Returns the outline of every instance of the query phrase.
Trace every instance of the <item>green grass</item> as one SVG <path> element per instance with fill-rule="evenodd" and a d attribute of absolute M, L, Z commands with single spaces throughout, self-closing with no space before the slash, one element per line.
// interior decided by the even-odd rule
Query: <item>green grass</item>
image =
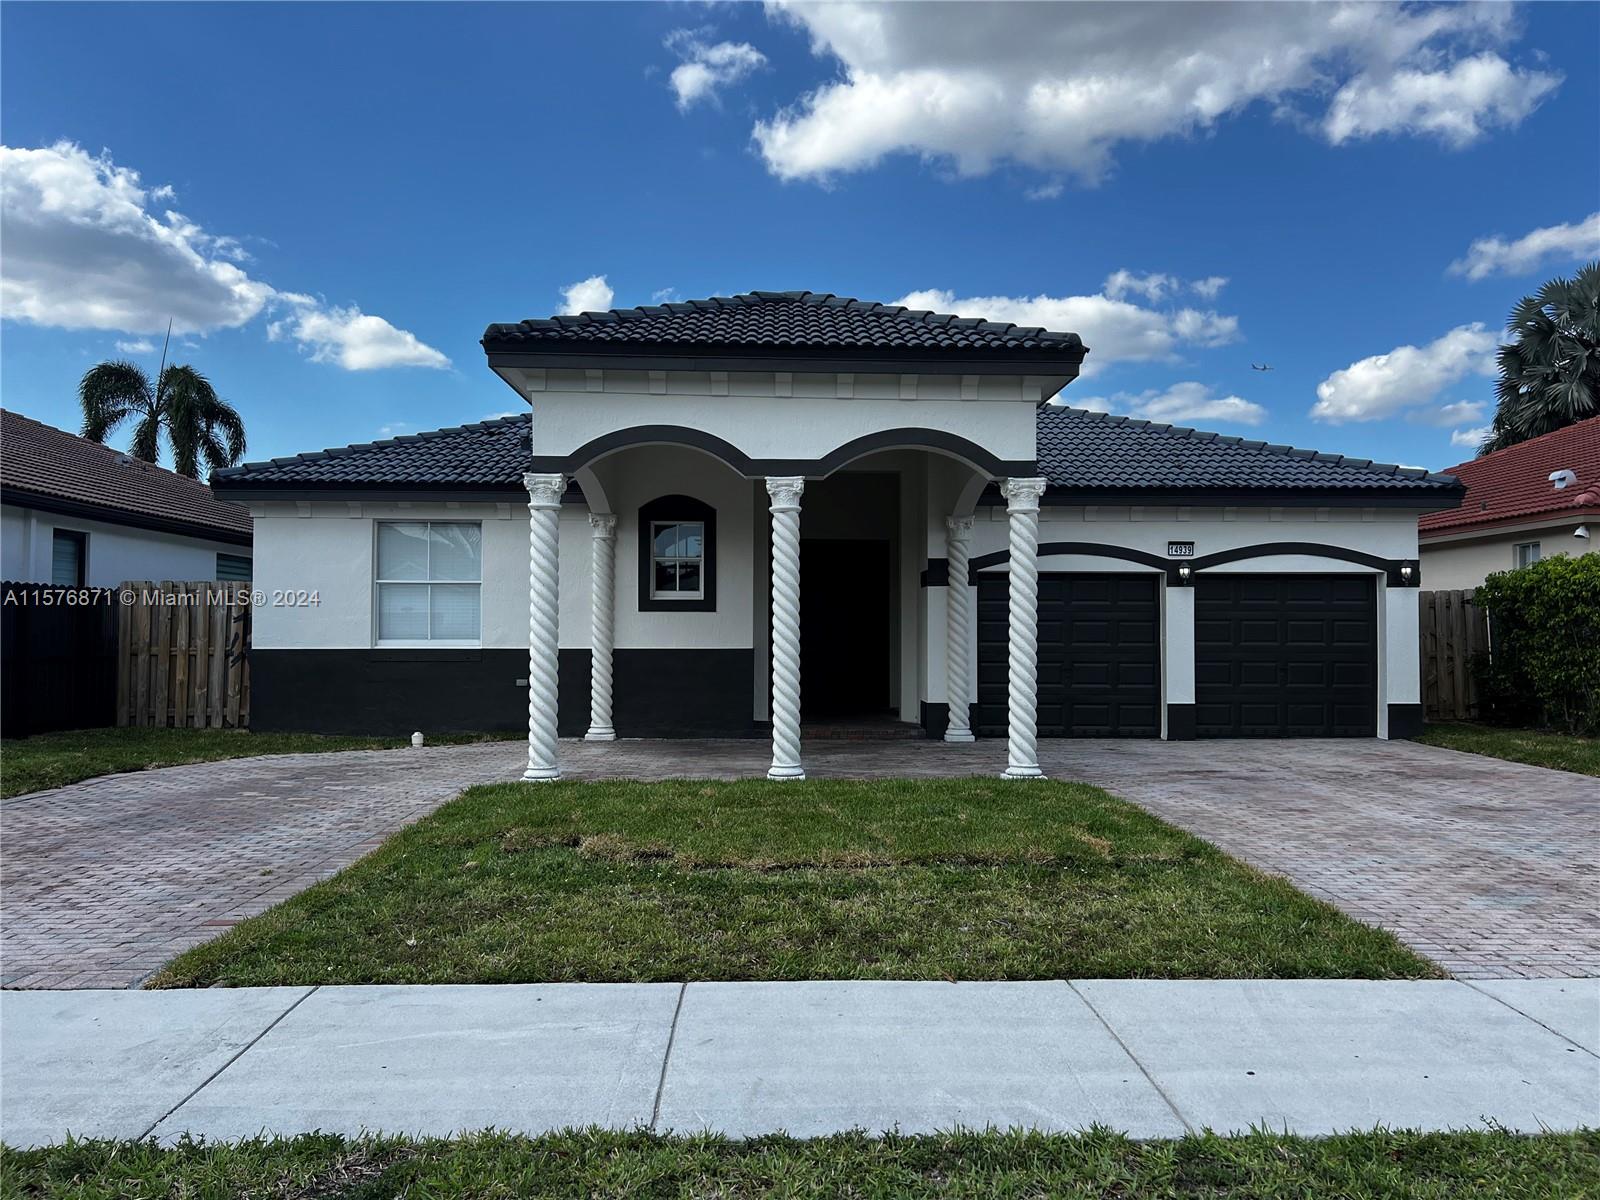
<path fill-rule="evenodd" d="M 142 728 L 107 728 L 42 734 L 0 742 L 0 798 L 58 787 L 97 776 L 169 766 L 263 755 L 352 750 L 391 749 L 409 745 L 409 738 L 351 737 L 288 733 L 254 733 L 243 730 Z M 504 734 L 429 735 L 430 744 L 522 737 L 521 731 Z"/>
<path fill-rule="evenodd" d="M 505 784 L 474 787 L 345 871 L 172 961 L 152 986 L 560 981 L 1305 977 L 1420 978 L 1439 974 L 1388 934 L 1368 927 L 1098 789 L 1078 783 L 967 780 Z"/>
<path fill-rule="evenodd" d="M 0 1195 L 54 1197 L 258 1197 L 291 1200 L 330 1197 L 557 1197 L 586 1198 L 747 1197 L 1138 1197 L 1142 1200 L 1284 1200 L 1335 1196 L 1350 1200 L 1534 1200 L 1595 1195 L 1600 1188 L 1600 1136 L 1593 1132 L 1521 1136 L 1501 1131 L 1430 1134 L 1381 1131 L 1312 1139 L 1270 1134 L 1140 1142 L 1099 1130 L 1075 1136 L 993 1132 L 874 1139 L 856 1133 L 805 1141 L 779 1137 L 732 1141 L 715 1137 L 671 1138 L 642 1133 L 573 1131 L 533 1138 L 487 1133 L 450 1140 L 345 1139 L 327 1135 L 216 1145 L 185 1142 L 164 1150 L 153 1143 L 88 1141 L 34 1151 L 0 1150 Z"/>
<path fill-rule="evenodd" d="M 1459 723 L 1455 724 L 1429 724 L 1417 740 L 1426 744 L 1592 776 L 1600 776 L 1600 739 L 1551 732 L 1502 728 L 1484 725 Z"/>

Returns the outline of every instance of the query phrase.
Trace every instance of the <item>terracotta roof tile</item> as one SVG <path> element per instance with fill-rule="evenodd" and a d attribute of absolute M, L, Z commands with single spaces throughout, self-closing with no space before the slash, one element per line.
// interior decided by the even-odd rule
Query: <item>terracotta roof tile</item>
<path fill-rule="evenodd" d="M 0 410 L 0 482 L 7 503 L 27 505 L 27 494 L 98 507 L 112 512 L 195 526 L 198 532 L 211 529 L 234 538 L 251 535 L 252 523 L 247 507 L 218 498 L 207 484 L 133 458 L 121 452 L 7 410 Z"/>
<path fill-rule="evenodd" d="M 1551 433 L 1463 463 L 1450 469 L 1468 489 L 1459 509 L 1429 514 L 1419 519 L 1419 533 L 1424 537 L 1535 518 L 1568 510 L 1600 509 L 1600 417 L 1593 417 Z M 1578 483 L 1558 490 L 1548 477 L 1557 470 L 1573 470 Z"/>

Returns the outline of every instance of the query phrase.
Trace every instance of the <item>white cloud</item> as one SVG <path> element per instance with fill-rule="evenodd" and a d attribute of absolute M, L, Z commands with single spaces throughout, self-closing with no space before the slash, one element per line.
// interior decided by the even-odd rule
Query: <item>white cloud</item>
<path fill-rule="evenodd" d="M 1217 276 L 1211 276 L 1201 280 L 1193 281 L 1190 286 L 1198 294 L 1206 299 L 1215 299 L 1229 281 L 1227 277 Z"/>
<path fill-rule="evenodd" d="M 1208 385 L 1194 381 L 1175 383 L 1164 390 L 1154 389 L 1138 393 L 1118 392 L 1109 397 L 1065 398 L 1065 402 L 1077 407 L 1132 416 L 1163 423 L 1199 421 L 1259 425 L 1269 415 L 1264 407 L 1235 395 L 1217 396 Z"/>
<path fill-rule="evenodd" d="M 449 359 L 408 332 L 397 328 L 381 317 L 362 313 L 358 307 L 323 306 L 309 297 L 284 293 L 279 296 L 289 304 L 290 314 L 268 325 L 270 340 L 292 339 L 309 351 L 312 361 L 335 364 L 347 370 L 358 371 L 392 367 L 419 367 L 442 368 L 449 366 Z"/>
<path fill-rule="evenodd" d="M 155 348 L 154 343 L 145 337 L 131 340 L 118 339 L 115 343 L 116 349 L 120 352 L 128 354 L 140 354 L 153 352 Z"/>
<path fill-rule="evenodd" d="M 1487 438 L 1492 431 L 1492 426 L 1485 425 L 1480 427 L 1454 430 L 1451 434 L 1450 441 L 1453 446 L 1468 447 L 1476 450 Z"/>
<path fill-rule="evenodd" d="M 1084 363 L 1083 374 L 1087 378 L 1118 362 L 1173 361 L 1185 345 L 1212 347 L 1238 338 L 1238 317 L 1186 308 L 1173 312 L 1160 311 L 1105 294 L 1055 297 L 1044 295 L 1029 297 L 993 296 L 959 297 L 951 290 L 927 289 L 909 293 L 893 303 L 917 310 L 930 310 L 1079 334 L 1091 352 Z"/>
<path fill-rule="evenodd" d="M 144 188 L 137 172 L 64 140 L 40 149 L 0 147 L 0 236 L 6 251 L 0 263 L 0 307 L 5 318 L 54 327 L 154 335 L 170 327 L 179 337 L 246 325 L 271 307 L 287 304 L 297 312 L 292 319 L 328 333 L 312 357 L 356 369 L 392 365 L 444 365 L 449 360 L 411 335 L 352 307 L 323 309 L 308 297 L 280 291 L 247 273 L 239 264 L 249 258 L 235 238 L 210 233 L 177 211 L 151 212 L 150 203 L 176 199 L 171 186 Z M 125 353 L 143 353 L 155 348 L 146 338 L 118 344 Z M 284 336 L 288 327 L 277 321 L 268 336 Z"/>
<path fill-rule="evenodd" d="M 1430 134 L 1457 148 L 1471 144 L 1492 127 L 1516 127 L 1561 82 L 1558 75 L 1535 71 L 1518 72 L 1497 54 L 1485 53 L 1458 62 L 1444 71 L 1402 70 L 1382 79 L 1363 75 L 1345 85 L 1335 96 L 1323 123 L 1328 140 L 1336 145 L 1351 139 L 1389 133 Z"/>
<path fill-rule="evenodd" d="M 175 211 L 159 217 L 146 208 L 155 195 L 141 187 L 138 172 L 117 165 L 106 155 L 94 157 L 70 142 L 35 149 L 0 146 L 0 237 L 6 249 L 0 268 L 0 304 L 7 318 L 48 326 L 141 333 L 165 331 L 169 318 L 178 334 L 242 326 L 260 313 L 274 289 L 251 278 L 217 249 L 227 239 L 213 239 Z"/>
<path fill-rule="evenodd" d="M 1447 428 L 1482 419 L 1487 413 L 1489 406 L 1487 400 L 1467 400 L 1447 404 L 1435 409 L 1414 409 L 1407 415 L 1413 420 L 1436 427 Z"/>
<path fill-rule="evenodd" d="M 1547 261 L 1559 259 L 1575 260 L 1600 258 L 1600 211 L 1577 222 L 1538 228 L 1519 238 L 1509 242 L 1499 235 L 1475 240 L 1463 258 L 1451 264 L 1449 271 L 1475 281 L 1497 273 L 1512 275 L 1529 273 Z"/>
<path fill-rule="evenodd" d="M 1498 52 L 1515 39 L 1516 21 L 1508 6 L 1407 7 L 1363 4 L 1097 5 L 887 4 L 822 0 L 771 0 L 768 12 L 808 33 L 814 54 L 837 62 L 840 74 L 754 126 L 754 139 L 770 171 L 781 178 L 825 180 L 838 173 L 866 169 L 892 153 L 914 154 L 975 176 L 1007 160 L 1092 181 L 1106 173 L 1118 144 L 1203 132 L 1259 103 L 1336 143 L 1380 133 L 1422 134 L 1461 146 L 1491 128 L 1518 123 L 1559 81 L 1555 75 L 1513 66 Z M 1323 114 L 1314 110 L 1330 95 L 1333 101 Z"/>
<path fill-rule="evenodd" d="M 1064 185 L 1059 179 L 1050 182 L 1028 188 L 1024 192 L 1024 197 L 1031 201 L 1053 200 L 1060 197 L 1064 191 Z"/>
<path fill-rule="evenodd" d="M 1137 292 L 1153 302 L 1160 302 L 1167 293 L 1176 289 L 1178 282 L 1171 276 L 1161 273 L 1152 273 L 1141 276 L 1127 269 L 1119 269 L 1107 278 L 1103 285 L 1103 293 L 1113 299 L 1122 299 L 1130 292 Z"/>
<path fill-rule="evenodd" d="M 1444 389 L 1470 374 L 1493 375 L 1496 338 L 1479 323 L 1459 326 L 1423 347 L 1403 345 L 1385 354 L 1368 357 L 1335 372 L 1317 386 L 1318 399 L 1309 413 L 1313 418 L 1334 423 L 1372 420 L 1395 415 L 1430 403 Z"/>
<path fill-rule="evenodd" d="M 562 290 L 563 304 L 562 313 L 569 314 L 606 311 L 611 308 L 615 292 L 607 283 L 605 275 L 595 275 L 572 284 Z"/>
<path fill-rule="evenodd" d="M 665 43 L 683 60 L 671 73 L 669 79 L 679 111 L 685 111 L 701 100 L 716 101 L 718 89 L 738 83 L 766 63 L 765 55 L 747 43 L 724 42 L 708 43 L 693 31 L 680 29 L 669 35 Z"/>

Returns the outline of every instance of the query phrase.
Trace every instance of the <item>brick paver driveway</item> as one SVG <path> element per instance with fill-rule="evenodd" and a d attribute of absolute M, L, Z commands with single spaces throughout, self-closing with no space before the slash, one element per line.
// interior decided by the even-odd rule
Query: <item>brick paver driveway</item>
<path fill-rule="evenodd" d="M 1050 775 L 1096 782 L 1359 917 L 1390 929 L 1460 977 L 1600 975 L 1599 885 L 1593 847 L 1600 828 L 1600 781 L 1406 742 L 1045 742 L 1041 750 Z M 93 780 L 0 803 L 0 982 L 13 987 L 133 987 L 174 955 L 332 874 L 472 783 L 515 778 L 523 765 L 520 742 L 410 750 L 283 756 L 187 766 Z M 562 759 L 571 778 L 742 777 L 764 773 L 768 751 L 764 742 L 563 742 Z M 1003 743 L 958 746 L 912 741 L 809 743 L 805 760 L 813 776 L 930 776 L 995 773 L 1004 761 Z"/>

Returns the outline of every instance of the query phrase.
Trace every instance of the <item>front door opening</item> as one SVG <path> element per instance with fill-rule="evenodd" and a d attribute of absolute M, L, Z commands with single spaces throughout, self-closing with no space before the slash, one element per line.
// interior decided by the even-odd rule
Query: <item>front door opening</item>
<path fill-rule="evenodd" d="M 803 719 L 823 718 L 830 720 L 887 716 L 891 710 L 892 556 L 889 540 L 801 539 L 801 685 Z"/>

